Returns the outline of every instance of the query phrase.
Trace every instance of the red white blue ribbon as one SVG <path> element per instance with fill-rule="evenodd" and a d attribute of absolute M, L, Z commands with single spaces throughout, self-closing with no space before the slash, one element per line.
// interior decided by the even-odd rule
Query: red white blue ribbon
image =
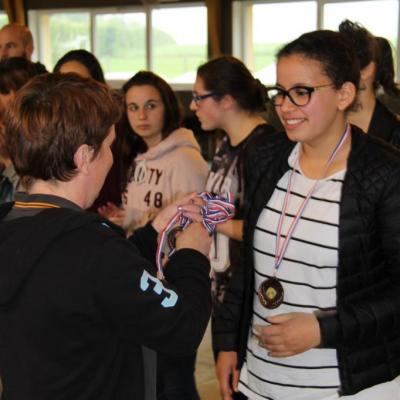
<path fill-rule="evenodd" d="M 336 146 L 328 160 L 321 178 L 315 181 L 315 182 L 304 199 L 290 225 L 282 245 L 280 246 L 283 222 L 287 209 L 290 195 L 294 180 L 295 170 L 299 163 L 300 149 L 296 160 L 295 165 L 290 174 L 287 189 L 285 196 L 281 214 L 278 222 L 277 233 L 275 248 L 275 263 L 274 261 L 275 268 L 274 275 L 276 275 L 285 253 L 296 226 L 317 185 L 326 175 L 330 166 L 336 157 L 338 153 L 350 135 L 351 131 L 350 125 L 348 124 L 345 131 Z"/>
<path fill-rule="evenodd" d="M 211 235 L 215 230 L 216 225 L 220 223 L 225 222 L 233 218 L 235 211 L 235 207 L 233 203 L 233 197 L 231 193 L 228 193 L 226 197 L 219 195 L 212 194 L 208 192 L 203 192 L 197 195 L 204 200 L 204 204 L 201 208 L 200 212 L 203 218 L 202 223 L 209 233 Z M 185 216 L 183 212 L 178 209 L 178 212 L 174 215 L 160 235 L 159 241 L 156 254 L 156 262 L 158 270 L 158 278 L 163 280 L 164 276 L 162 270 L 162 260 L 165 249 L 167 246 L 167 238 L 172 229 L 178 226 L 183 230 L 193 221 Z M 170 258 L 176 249 L 169 249 L 167 256 Z"/>

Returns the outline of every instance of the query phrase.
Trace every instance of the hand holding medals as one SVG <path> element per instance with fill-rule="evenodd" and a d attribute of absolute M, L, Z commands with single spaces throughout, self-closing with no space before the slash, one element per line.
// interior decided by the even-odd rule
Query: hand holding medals
<path fill-rule="evenodd" d="M 216 224 L 226 221 L 234 217 L 235 210 L 230 193 L 227 198 L 206 192 L 202 192 L 196 196 L 191 196 L 181 200 L 181 202 L 170 208 L 175 210 L 175 214 L 170 216 L 170 220 L 166 223 L 161 232 L 157 249 L 156 260 L 158 271 L 158 278 L 163 279 L 162 267 L 163 263 L 163 256 L 168 258 L 175 252 L 176 242 L 176 235 L 187 228 L 192 222 L 201 222 L 204 227 L 210 235 L 214 232 Z M 160 226 L 159 221 L 154 221 L 153 226 L 158 230 L 156 225 Z M 164 214 L 167 213 L 168 206 Z M 191 202 L 186 203 L 187 199 Z M 197 207 L 198 213 L 195 212 Z"/>

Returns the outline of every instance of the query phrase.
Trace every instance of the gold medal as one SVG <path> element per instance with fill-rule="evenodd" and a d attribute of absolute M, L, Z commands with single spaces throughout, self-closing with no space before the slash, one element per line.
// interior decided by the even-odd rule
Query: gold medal
<path fill-rule="evenodd" d="M 259 300 L 261 304 L 265 307 L 269 309 L 274 309 L 278 307 L 283 302 L 284 294 L 284 290 L 281 284 L 277 278 L 271 277 L 262 282 L 259 288 L 258 293 Z"/>

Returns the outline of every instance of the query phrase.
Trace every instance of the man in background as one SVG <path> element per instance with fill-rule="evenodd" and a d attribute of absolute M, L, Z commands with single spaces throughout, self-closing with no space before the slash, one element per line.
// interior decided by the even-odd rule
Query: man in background
<path fill-rule="evenodd" d="M 34 48 L 33 37 L 31 32 L 28 27 L 18 23 L 11 23 L 4 26 L 0 29 L 0 60 L 2 60 L 13 57 L 23 57 L 30 61 L 31 61 L 32 55 Z M 34 64 L 38 74 L 47 72 L 45 66 L 39 62 L 34 63 Z"/>

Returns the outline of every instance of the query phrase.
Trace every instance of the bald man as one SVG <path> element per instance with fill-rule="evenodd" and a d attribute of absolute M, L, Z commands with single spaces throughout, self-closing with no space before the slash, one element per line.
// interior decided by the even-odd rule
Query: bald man
<path fill-rule="evenodd" d="M 1 60 L 12 57 L 24 57 L 30 60 L 34 49 L 33 43 L 33 39 L 32 35 L 30 31 L 27 27 L 17 23 L 11 23 L 2 27 L 0 31 L 0 58 Z"/>
<path fill-rule="evenodd" d="M 31 32 L 26 26 L 16 23 L 11 23 L 4 26 L 0 29 L 0 61 L 8 58 L 17 57 L 23 57 L 31 61 L 32 54 L 34 49 L 33 38 Z M 44 65 L 39 62 L 33 63 L 33 64 L 37 74 L 46 73 L 47 71 Z"/>

